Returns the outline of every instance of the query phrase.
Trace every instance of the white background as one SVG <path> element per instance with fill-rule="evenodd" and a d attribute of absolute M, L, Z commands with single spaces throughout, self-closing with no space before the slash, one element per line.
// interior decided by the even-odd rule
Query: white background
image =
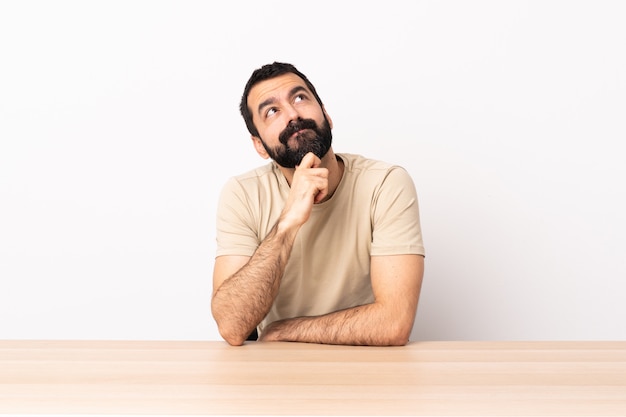
<path fill-rule="evenodd" d="M 424 283 L 413 340 L 626 339 L 626 220 L 626 150 L 626 3 L 618 1 L 343 1 L 312 2 L 268 1 L 195 2 L 191 1 L 0 1 L 0 339 L 174 339 L 221 340 L 210 313 L 211 278 L 215 245 L 214 221 L 217 196 L 226 178 L 265 163 L 254 151 L 238 111 L 240 95 L 251 71 L 274 60 L 293 63 L 314 82 L 335 124 L 334 150 L 365 155 L 405 166 L 413 176 L 419 195 L 427 257 Z"/>

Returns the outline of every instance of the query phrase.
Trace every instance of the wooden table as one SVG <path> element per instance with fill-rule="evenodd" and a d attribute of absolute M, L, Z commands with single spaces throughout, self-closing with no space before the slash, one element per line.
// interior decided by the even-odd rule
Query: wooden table
<path fill-rule="evenodd" d="M 0 414 L 73 414 L 226 415 L 389 415 L 474 416 L 561 415 L 626 416 L 626 342 L 412 342 L 404 347 L 354 347 L 305 344 L 248 342 L 242 347 L 231 347 L 224 342 L 190 341 L 0 341 Z"/>

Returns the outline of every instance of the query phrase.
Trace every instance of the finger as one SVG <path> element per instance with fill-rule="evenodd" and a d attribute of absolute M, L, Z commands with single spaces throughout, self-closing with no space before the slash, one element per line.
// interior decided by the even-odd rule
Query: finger
<path fill-rule="evenodd" d="M 327 180 L 328 171 L 325 169 L 319 169 L 322 171 L 319 175 L 316 186 L 317 192 L 314 197 L 314 203 L 318 203 L 325 199 L 328 194 L 328 178 Z"/>
<path fill-rule="evenodd" d="M 322 201 L 327 195 L 327 189 L 325 188 L 323 189 L 322 189 L 315 195 L 314 200 L 314 204 L 316 204 Z"/>
<path fill-rule="evenodd" d="M 310 152 L 309 152 L 302 158 L 301 163 L 295 168 L 314 168 L 318 167 L 321 163 L 321 161 L 314 153 Z"/>

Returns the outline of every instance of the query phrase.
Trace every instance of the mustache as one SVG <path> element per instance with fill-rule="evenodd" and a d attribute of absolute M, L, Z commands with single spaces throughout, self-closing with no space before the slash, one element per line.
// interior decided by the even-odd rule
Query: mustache
<path fill-rule="evenodd" d="M 283 131 L 279 134 L 279 140 L 283 145 L 287 145 L 289 138 L 295 133 L 301 130 L 305 129 L 309 129 L 314 130 L 316 133 L 318 129 L 317 123 L 312 119 L 298 119 L 295 121 L 291 121 Z"/>

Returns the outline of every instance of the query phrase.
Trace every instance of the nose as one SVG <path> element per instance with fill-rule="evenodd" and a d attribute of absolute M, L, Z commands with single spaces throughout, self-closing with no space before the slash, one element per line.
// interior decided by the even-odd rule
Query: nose
<path fill-rule="evenodd" d="M 297 110 L 293 105 L 290 104 L 285 107 L 284 111 L 286 116 L 287 116 L 289 122 L 297 120 L 300 118 L 299 114 Z"/>

